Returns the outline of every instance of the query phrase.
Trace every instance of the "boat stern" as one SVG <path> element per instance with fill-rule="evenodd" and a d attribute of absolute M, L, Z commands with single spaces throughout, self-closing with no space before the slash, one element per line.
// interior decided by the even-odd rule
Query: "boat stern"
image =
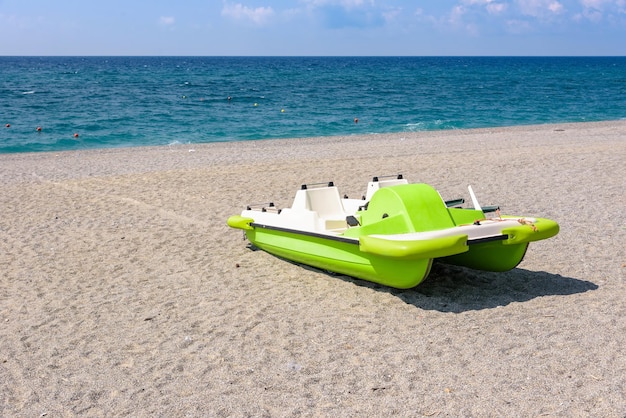
<path fill-rule="evenodd" d="M 229 217 L 227 221 L 227 225 L 232 228 L 244 230 L 252 230 L 253 228 L 251 224 L 254 222 L 254 219 L 247 217 L 239 215 L 235 215 L 230 217 Z"/>

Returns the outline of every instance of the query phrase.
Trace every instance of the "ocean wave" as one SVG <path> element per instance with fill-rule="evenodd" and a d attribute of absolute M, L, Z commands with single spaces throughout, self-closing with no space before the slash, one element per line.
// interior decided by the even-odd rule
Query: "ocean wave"
<path fill-rule="evenodd" d="M 103 58 L 93 57 L 0 57 L 2 123 L 11 125 L 10 129 L 0 129 L 0 153 L 21 150 L 57 150 L 81 148 L 157 145 L 246 140 L 460 129 L 531 124 L 624 119 L 626 115 L 625 57 L 534 58 L 514 57 L 403 57 L 119 57 Z M 79 140 L 71 139 L 75 131 L 80 134 Z M 36 126 L 42 126 L 43 132 L 35 133 Z"/>

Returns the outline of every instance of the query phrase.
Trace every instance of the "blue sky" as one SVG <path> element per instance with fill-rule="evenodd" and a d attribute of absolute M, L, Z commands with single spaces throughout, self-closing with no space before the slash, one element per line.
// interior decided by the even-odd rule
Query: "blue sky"
<path fill-rule="evenodd" d="M 0 0 L 0 55 L 418 55 L 626 55 L 626 0 L 291 0 L 32 0 Z"/>

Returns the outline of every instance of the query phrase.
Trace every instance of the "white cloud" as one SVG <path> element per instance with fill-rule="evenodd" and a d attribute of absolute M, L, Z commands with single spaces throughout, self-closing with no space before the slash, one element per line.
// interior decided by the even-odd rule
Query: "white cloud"
<path fill-rule="evenodd" d="M 388 23 L 392 22 L 398 18 L 402 13 L 402 9 L 397 8 L 399 9 L 393 9 L 385 11 L 382 12 L 382 15 L 385 21 Z"/>
<path fill-rule="evenodd" d="M 513 19 L 506 22 L 506 27 L 508 32 L 514 34 L 521 34 L 531 32 L 532 28 L 528 21 L 522 20 Z"/>
<path fill-rule="evenodd" d="M 268 23 L 275 14 L 274 10 L 270 7 L 261 7 L 251 8 L 240 3 L 235 4 L 225 3 L 221 13 L 224 16 L 237 20 L 245 20 L 250 21 L 257 25 L 264 25 Z"/>
<path fill-rule="evenodd" d="M 564 10 L 564 6 L 559 1 L 555 0 L 517 0 L 517 3 L 521 12 L 525 15 L 538 18 L 545 17 L 562 13 Z"/>
<path fill-rule="evenodd" d="M 624 7 L 626 7 L 626 0 L 580 0 L 581 5 L 586 8 L 592 8 L 600 10 L 615 8 L 620 9 L 624 12 Z"/>
<path fill-rule="evenodd" d="M 449 23 L 454 24 L 458 24 L 462 22 L 464 14 L 466 13 L 466 8 L 460 5 L 454 6 L 449 16 Z"/>
<path fill-rule="evenodd" d="M 474 6 L 484 6 L 487 11 L 491 14 L 498 14 L 504 11 L 507 7 L 506 3 L 504 3 L 494 0 L 462 0 L 462 3 L 467 5 Z"/>
<path fill-rule="evenodd" d="M 365 1 L 367 0 L 306 0 L 303 2 L 313 7 L 330 6 L 338 6 L 342 7 L 346 9 L 352 9 L 367 5 L 374 6 L 374 0 Z"/>
<path fill-rule="evenodd" d="M 499 14 L 503 13 L 506 9 L 507 5 L 503 3 L 491 3 L 487 5 L 487 11 L 491 14 Z"/>
<path fill-rule="evenodd" d="M 463 0 L 462 3 L 469 5 L 488 5 L 495 2 L 495 0 Z"/>
<path fill-rule="evenodd" d="M 626 15 L 626 0 L 580 0 L 580 3 L 583 8 L 582 12 L 574 16 L 575 21 L 585 19 L 597 24 L 605 19 L 616 21 L 624 18 L 620 15 Z"/>
<path fill-rule="evenodd" d="M 583 7 L 588 8 L 593 8 L 597 9 L 601 8 L 602 4 L 607 2 L 605 1 L 607 0 L 581 0 L 580 2 Z"/>
<path fill-rule="evenodd" d="M 594 23 L 599 23 L 603 18 L 603 13 L 597 9 L 589 8 L 590 9 L 586 9 L 582 12 L 581 16 L 590 21 Z"/>
<path fill-rule="evenodd" d="M 473 36 L 477 36 L 480 31 L 480 27 L 473 22 L 467 22 L 465 19 L 466 14 L 470 12 L 466 6 L 460 5 L 455 5 L 449 14 L 445 22 L 445 26 L 449 28 L 462 30 L 467 33 Z"/>
<path fill-rule="evenodd" d="M 553 13 L 558 14 L 564 11 L 564 7 L 563 6 L 560 2 L 556 1 L 555 1 L 548 3 L 548 10 L 549 10 Z"/>
<path fill-rule="evenodd" d="M 159 19 L 159 24 L 160 24 L 164 26 L 170 26 L 174 25 L 175 21 L 175 18 L 170 16 L 161 16 Z"/>
<path fill-rule="evenodd" d="M 476 12 L 486 11 L 490 15 L 500 15 L 505 12 L 507 8 L 507 4 L 498 0 L 460 0 L 460 2 L 454 7 L 450 13 L 450 17 L 449 19 L 450 23 L 454 23 L 459 24 L 463 16 L 472 14 L 476 18 Z M 472 25 L 471 30 L 476 31 L 477 29 Z"/>
<path fill-rule="evenodd" d="M 590 9 L 597 10 L 603 12 L 611 12 L 619 14 L 626 14 L 626 0 L 580 0 L 580 3 L 586 11 Z"/>
<path fill-rule="evenodd" d="M 507 8 L 507 4 L 497 0 L 460 0 L 450 11 L 444 23 L 450 28 L 462 29 L 467 33 L 471 35 L 478 35 L 481 31 L 480 29 L 482 24 L 480 22 L 485 12 L 489 15 L 501 15 Z"/>

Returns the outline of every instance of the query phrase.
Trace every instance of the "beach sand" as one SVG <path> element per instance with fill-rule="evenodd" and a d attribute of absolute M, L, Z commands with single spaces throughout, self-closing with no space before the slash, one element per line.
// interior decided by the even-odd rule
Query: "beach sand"
<path fill-rule="evenodd" d="M 626 121 L 608 122 L 395 134 L 47 153 L 0 155 L 0 416 L 205 416 L 470 417 L 495 416 L 626 417 Z M 495 274 L 436 264 L 428 280 L 412 290 L 398 290 L 297 265 L 249 248 L 240 231 L 226 227 L 227 216 L 240 213 L 245 204 L 274 201 L 279 208 L 290 205 L 299 184 L 332 180 L 349 197 L 361 197 L 371 176 L 401 173 L 411 182 L 426 182 L 437 188 L 445 199 L 467 197 L 466 188 L 471 183 L 482 204 L 498 204 L 506 214 L 548 217 L 559 222 L 562 231 L 555 238 L 531 244 L 525 260 L 513 271 Z"/>

